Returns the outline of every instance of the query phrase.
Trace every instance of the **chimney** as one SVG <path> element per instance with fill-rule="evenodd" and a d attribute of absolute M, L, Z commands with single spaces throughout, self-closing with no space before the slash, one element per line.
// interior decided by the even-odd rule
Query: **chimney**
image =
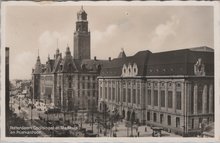
<path fill-rule="evenodd" d="M 95 62 L 97 60 L 95 55 L 94 58 Z"/>
<path fill-rule="evenodd" d="M 109 57 L 109 61 L 111 61 L 111 57 Z"/>

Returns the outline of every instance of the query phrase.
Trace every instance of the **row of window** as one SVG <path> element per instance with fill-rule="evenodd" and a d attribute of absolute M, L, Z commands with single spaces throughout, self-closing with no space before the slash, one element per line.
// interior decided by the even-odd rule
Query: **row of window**
<path fill-rule="evenodd" d="M 97 77 L 95 76 L 81 76 L 81 79 L 84 80 L 96 80 Z"/>
<path fill-rule="evenodd" d="M 163 90 L 160 91 L 160 95 L 158 94 L 158 90 L 153 90 L 153 94 L 151 94 L 152 90 L 147 90 L 147 99 L 148 105 L 154 106 L 158 106 L 160 104 L 161 107 L 165 107 L 165 104 L 166 100 L 168 100 L 168 108 L 173 108 L 173 91 L 168 91 L 168 98 L 169 99 L 165 99 L 165 91 Z M 128 88 L 126 92 L 126 88 L 123 88 L 122 95 L 122 102 L 134 103 L 135 104 L 140 104 L 140 89 L 132 89 Z M 108 87 L 104 87 L 104 98 L 111 101 L 115 101 L 116 97 L 115 98 L 116 91 L 115 93 L 115 88 Z M 179 110 L 181 110 L 181 108 L 182 96 L 180 91 L 176 91 L 176 95 L 175 108 Z M 118 86 L 118 95 L 117 93 L 118 99 L 117 97 L 119 103 L 120 102 L 121 96 L 120 88 Z M 102 87 L 100 87 L 100 96 L 102 99 Z M 160 102 L 159 104 L 159 100 L 158 96 L 160 96 Z M 132 92 L 131 94 L 131 90 L 133 90 Z M 133 98 L 133 102 L 132 100 Z"/>
<path fill-rule="evenodd" d="M 126 88 L 123 88 L 123 93 L 121 97 L 121 90 L 119 86 L 117 89 L 118 89 L 117 91 L 118 93 L 116 94 L 116 88 L 107 87 L 104 87 L 104 97 L 103 94 L 103 90 L 102 92 L 103 88 L 101 87 L 100 86 L 100 90 L 99 94 L 100 98 L 103 98 L 110 101 L 122 102 L 126 102 Z M 131 94 L 131 89 L 128 89 L 127 93 L 128 95 L 128 103 L 140 104 L 140 90 L 133 89 L 132 95 Z M 133 100 L 132 102 L 131 97 L 132 96 Z"/>
<path fill-rule="evenodd" d="M 153 118 L 151 117 L 151 113 L 149 112 L 147 112 L 147 121 L 151 121 L 151 118 L 153 122 L 158 122 L 158 114 L 157 113 L 153 113 Z M 165 118 L 164 114 L 159 114 L 159 123 L 161 124 L 165 124 Z M 175 119 L 176 125 L 175 123 L 175 127 L 179 128 L 180 126 L 180 117 L 176 117 Z M 172 120 L 171 119 L 171 115 L 167 115 L 166 117 L 167 119 L 167 123 L 166 124 L 170 126 L 171 126 Z"/>
<path fill-rule="evenodd" d="M 203 103 L 205 99 L 206 102 L 206 108 L 205 106 L 206 111 L 204 112 L 208 112 L 210 109 L 208 108 L 211 108 L 212 111 L 214 110 L 214 106 L 212 107 L 209 107 L 211 106 L 209 105 L 214 105 L 214 101 L 210 96 L 209 91 L 211 89 L 207 88 L 207 89 L 208 90 L 203 90 L 203 86 L 199 85 L 201 86 L 198 86 L 197 93 L 197 105 L 194 104 L 195 97 L 194 92 L 194 90 L 192 90 L 191 97 L 190 96 L 191 100 L 191 104 L 190 105 L 191 109 L 191 113 L 192 113 L 196 112 L 194 111 L 194 107 L 195 105 L 197 109 L 197 113 L 202 113 L 203 111 L 203 105 L 204 107 Z M 204 100 L 203 97 L 204 99 L 203 95 L 204 93 L 206 96 Z M 206 93 L 204 92 L 206 91 Z M 211 102 L 213 103 L 210 103 Z"/>
<path fill-rule="evenodd" d="M 148 101 L 148 105 L 157 106 L 159 105 L 157 104 L 161 104 L 160 105 L 161 107 L 165 107 L 165 103 L 167 99 L 168 101 L 167 100 L 168 104 L 168 108 L 173 108 L 173 91 L 167 91 L 167 93 L 168 99 L 165 98 L 165 91 L 163 90 L 160 91 L 160 95 L 158 95 L 158 90 L 154 90 L 152 95 L 151 91 L 152 93 L 152 90 L 148 90 L 147 93 L 148 100 L 146 101 Z M 176 91 L 176 99 L 175 108 L 179 110 L 181 110 L 181 104 L 182 100 L 181 97 L 182 99 L 181 95 L 182 96 L 180 91 Z M 159 99 L 158 101 L 158 96 L 160 96 L 160 103 L 159 103 L 158 103 Z"/>
<path fill-rule="evenodd" d="M 81 83 L 82 87 L 82 89 L 86 89 L 84 88 L 91 89 L 89 88 L 95 89 L 96 87 L 96 83 Z"/>
<path fill-rule="evenodd" d="M 87 95 L 89 98 L 91 96 L 96 97 L 97 95 L 96 91 L 81 91 L 81 95 L 83 96 Z M 78 94 L 78 97 L 80 97 L 80 94 Z"/>
<path fill-rule="evenodd" d="M 153 82 L 147 82 L 147 87 L 150 88 L 153 86 L 155 88 L 157 88 L 159 86 L 163 88 L 165 87 L 165 82 L 151 81 Z M 116 81 L 107 81 L 101 82 L 100 80 L 99 85 L 101 86 L 108 84 L 109 85 L 116 86 L 114 85 L 118 82 Z M 127 84 L 128 86 L 132 84 L 133 86 L 137 84 L 136 83 L 138 82 L 134 81 L 127 81 L 125 82 L 126 81 L 122 82 L 122 85 L 125 86 L 127 82 Z M 174 83 L 174 82 L 168 81 L 167 84 L 168 88 L 172 88 Z M 181 83 L 179 82 L 175 82 L 175 87 L 178 89 L 181 88 Z M 138 86 L 138 88 L 140 88 L 140 84 L 136 85 Z M 102 85 L 102 82 L 104 84 Z M 118 84 L 120 83 L 119 81 Z M 152 84 L 154 85 L 151 85 Z"/>
<path fill-rule="evenodd" d="M 81 88 L 84 89 L 91 89 L 89 88 L 95 89 L 96 87 L 96 83 L 92 83 L 88 82 L 90 83 L 81 83 L 82 87 Z M 72 81 L 69 81 L 68 83 L 68 87 L 71 88 L 72 88 Z M 79 89 L 80 89 L 80 88 L 79 88 Z"/>

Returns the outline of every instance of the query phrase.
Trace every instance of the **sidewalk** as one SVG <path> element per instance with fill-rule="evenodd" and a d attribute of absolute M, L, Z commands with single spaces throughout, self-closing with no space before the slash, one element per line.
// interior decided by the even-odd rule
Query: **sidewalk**
<path fill-rule="evenodd" d="M 153 129 L 152 131 L 151 127 L 147 126 L 138 126 L 138 129 L 136 128 L 137 126 L 133 126 L 133 130 L 132 132 L 134 137 L 138 137 L 138 131 L 139 133 L 139 137 L 152 137 Z M 125 124 L 121 122 L 116 128 L 117 128 L 117 129 L 116 133 L 117 137 L 126 137 L 131 135 L 131 127 L 127 128 L 126 126 L 125 128 Z M 161 131 L 162 137 L 182 137 L 173 133 L 169 133 L 165 131 Z M 102 133 L 99 133 L 99 137 L 110 137 L 110 134 L 111 131 L 108 130 L 107 132 L 107 136 L 104 136 L 104 129 L 102 129 Z M 91 130 L 92 128 L 89 124 L 83 124 L 83 128 L 86 128 L 87 130 Z M 93 128 L 94 133 L 98 133 L 97 125 L 93 125 Z M 112 134 L 115 132 L 115 126 L 112 130 Z M 145 128 L 147 129 L 145 132 Z M 112 136 L 111 134 L 111 138 Z"/>

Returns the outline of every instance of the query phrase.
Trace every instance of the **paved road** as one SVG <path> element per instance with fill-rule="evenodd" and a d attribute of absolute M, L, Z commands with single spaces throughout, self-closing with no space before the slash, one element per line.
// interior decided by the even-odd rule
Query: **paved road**
<path fill-rule="evenodd" d="M 125 123 L 123 122 L 118 122 L 116 129 L 115 127 L 111 130 L 107 130 L 107 136 L 113 136 L 113 132 L 115 132 L 118 138 L 119 137 L 126 137 L 132 135 L 137 137 L 139 132 L 139 137 L 151 137 L 153 132 L 151 128 L 147 126 L 140 126 L 137 128 L 133 128 L 133 130 L 130 128 L 125 127 Z M 65 119 L 64 118 L 64 117 L 63 113 L 55 114 L 51 114 L 45 115 L 43 111 L 38 111 L 35 109 L 33 109 L 32 112 L 32 125 L 39 126 L 46 126 L 39 122 L 38 123 L 39 117 L 39 115 L 46 119 L 53 121 L 55 120 L 59 120 L 59 118 Z M 18 109 L 19 103 L 18 101 L 14 101 L 16 102 L 11 106 L 15 109 L 14 111 L 16 114 L 22 118 L 24 118 L 31 126 L 31 111 L 30 107 L 26 107 L 24 101 L 20 101 L 21 108 L 20 112 Z M 81 122 L 81 120 L 76 121 L 74 120 L 75 116 L 72 114 L 66 114 L 65 117 L 66 120 L 69 120 L 71 124 L 72 123 L 77 123 L 80 125 L 82 121 L 82 127 L 82 128 L 86 128 L 86 130 L 92 130 L 92 125 L 88 123 L 85 123 L 83 119 Z M 100 137 L 104 137 L 104 129 L 101 127 L 99 127 L 99 133 L 98 130 L 98 124 L 96 123 L 94 123 L 93 128 L 93 132 L 99 134 Z M 181 137 L 181 136 L 170 133 L 163 131 L 161 132 L 163 137 Z M 43 132 L 42 136 L 49 136 L 50 134 L 50 132 L 46 131 L 44 132 Z M 147 129 L 145 132 L 145 128 Z M 101 128 L 101 133 L 100 131 Z M 114 130 L 117 129 L 116 131 Z"/>

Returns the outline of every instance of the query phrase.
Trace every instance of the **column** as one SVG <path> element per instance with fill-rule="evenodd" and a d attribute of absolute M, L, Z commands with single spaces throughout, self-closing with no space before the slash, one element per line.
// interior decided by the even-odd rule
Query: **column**
<path fill-rule="evenodd" d="M 214 104 L 213 106 L 214 101 L 213 103 L 214 99 L 213 90 L 213 86 L 214 85 L 210 84 L 209 89 L 209 113 L 213 113 L 214 111 L 213 112 L 213 108 Z"/>
<path fill-rule="evenodd" d="M 153 80 L 151 83 L 151 105 L 153 109 L 154 107 L 154 96 L 152 95 L 154 95 L 153 91 L 154 93 L 154 89 Z"/>
<path fill-rule="evenodd" d="M 174 114 L 176 111 L 176 84 L 177 83 L 173 82 L 173 108 Z"/>
<path fill-rule="evenodd" d="M 196 82 L 194 85 L 194 93 L 193 91 L 194 97 L 194 114 L 197 114 L 197 102 L 198 90 L 198 86 Z"/>
<path fill-rule="evenodd" d="M 106 94 L 106 100 L 104 100 L 108 102 L 109 96 L 108 98 L 109 94 L 108 96 L 109 90 L 108 92 L 109 88 L 109 83 L 107 79 L 106 82 L 106 91 L 107 89 Z"/>
<path fill-rule="evenodd" d="M 181 110 L 183 114 L 185 110 L 185 99 L 186 93 L 185 95 L 186 84 L 187 86 L 186 82 L 183 81 L 181 84 Z"/>
<path fill-rule="evenodd" d="M 144 82 L 143 81 L 139 82 L 141 83 L 140 88 L 140 98 L 141 108 L 145 107 L 144 106 L 144 100 L 145 102 L 144 98 L 145 100 L 144 95 Z"/>
<path fill-rule="evenodd" d="M 158 108 L 160 111 L 161 105 L 161 99 L 160 86 L 161 84 L 159 80 L 158 82 Z"/>
<path fill-rule="evenodd" d="M 131 83 L 131 88 L 130 93 L 131 99 L 131 103 L 133 106 L 133 84 L 134 84 L 132 80 Z"/>
<path fill-rule="evenodd" d="M 136 105 L 138 105 L 138 91 L 139 93 L 138 89 L 139 91 L 138 86 L 138 80 L 136 83 L 135 89 L 136 87 L 135 91 L 136 89 Z"/>
<path fill-rule="evenodd" d="M 105 96 L 105 82 L 106 81 L 102 80 L 102 98 L 104 102 Z"/>
<path fill-rule="evenodd" d="M 144 82 L 145 90 L 145 95 L 144 93 L 145 99 L 145 109 L 147 109 L 148 105 L 148 91 L 147 82 Z"/>
<path fill-rule="evenodd" d="M 202 113 L 205 114 L 207 113 L 207 85 L 205 84 L 203 88 L 202 101 L 203 102 L 202 107 Z"/>
<path fill-rule="evenodd" d="M 192 93 L 192 86 L 191 82 L 186 81 L 188 82 L 184 83 L 186 84 L 186 87 L 185 92 L 186 90 L 185 95 L 186 97 L 185 98 L 186 102 L 185 100 L 185 107 L 186 105 L 185 109 L 187 113 L 192 113 L 191 106 L 191 101 L 192 103 L 191 98 L 193 96 Z"/>
<path fill-rule="evenodd" d="M 128 82 L 124 83 L 126 84 L 126 105 L 128 105 Z"/>
<path fill-rule="evenodd" d="M 120 85 L 120 100 L 122 104 L 123 102 L 123 80 L 121 80 Z"/>
<path fill-rule="evenodd" d="M 165 82 L 165 108 L 167 112 L 168 110 L 168 84 L 169 83 Z"/>

